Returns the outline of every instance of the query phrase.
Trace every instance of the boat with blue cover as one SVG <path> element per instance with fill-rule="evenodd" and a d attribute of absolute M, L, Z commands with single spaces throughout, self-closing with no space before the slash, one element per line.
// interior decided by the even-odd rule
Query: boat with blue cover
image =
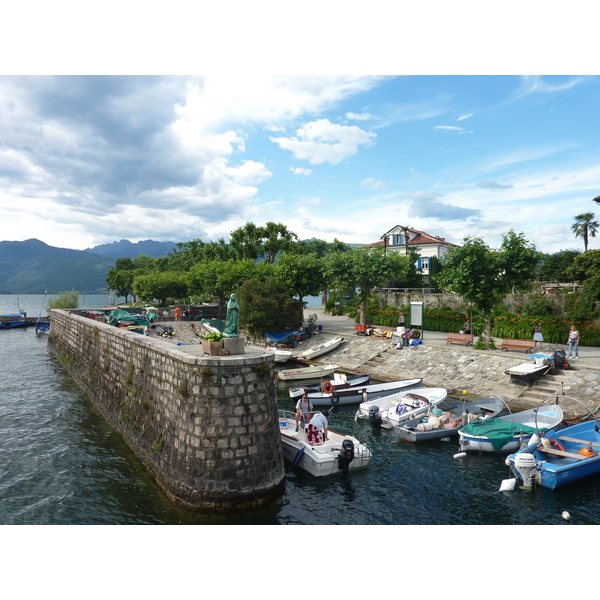
<path fill-rule="evenodd" d="M 554 489 L 581 479 L 600 474 L 600 424 L 595 418 L 574 425 L 534 435 L 526 446 L 507 457 L 506 462 L 515 478 L 521 481 L 524 487 L 530 487 L 536 484 L 547 488 Z"/>
<path fill-rule="evenodd" d="M 22 312 L 0 314 L 0 329 L 10 329 L 19 327 L 23 327 L 27 325 L 27 317 L 26 313 L 21 311 Z"/>

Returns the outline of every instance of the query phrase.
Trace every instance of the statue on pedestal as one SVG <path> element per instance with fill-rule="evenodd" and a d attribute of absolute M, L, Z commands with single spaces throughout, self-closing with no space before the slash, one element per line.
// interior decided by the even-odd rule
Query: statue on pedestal
<path fill-rule="evenodd" d="M 225 328 L 223 333 L 223 337 L 238 337 L 239 306 L 235 294 L 232 293 L 228 302 L 226 315 Z"/>

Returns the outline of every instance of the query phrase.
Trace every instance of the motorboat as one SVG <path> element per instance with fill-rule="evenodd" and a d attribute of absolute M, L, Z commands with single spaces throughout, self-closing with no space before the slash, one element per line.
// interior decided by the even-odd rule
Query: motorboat
<path fill-rule="evenodd" d="M 597 418 L 570 426 L 534 434 L 530 439 L 528 444 L 506 458 L 506 463 L 510 468 L 515 480 L 519 480 L 525 488 L 537 485 L 554 489 L 581 479 L 600 474 L 600 424 Z M 569 400 L 579 401 L 573 398 Z"/>
<path fill-rule="evenodd" d="M 302 427 L 296 432 L 295 415 L 292 411 L 279 410 L 279 421 L 283 458 L 298 467 L 310 473 L 316 477 L 327 476 L 336 473 L 347 474 L 349 470 L 353 470 L 367 467 L 372 457 L 372 453 L 365 443 L 361 442 L 353 436 L 347 435 L 328 429 L 328 440 L 318 445 L 311 445 L 306 438 L 306 430 Z"/>
<path fill-rule="evenodd" d="M 424 416 L 406 422 L 400 427 L 395 430 L 401 439 L 412 442 L 433 441 L 456 436 L 460 428 L 476 420 L 483 420 L 497 417 L 505 407 L 503 401 L 496 397 L 458 404 L 454 407 L 443 410 L 438 407 L 431 408 Z"/>
<path fill-rule="evenodd" d="M 338 338 L 333 338 L 320 345 L 315 348 L 310 349 L 303 352 L 297 355 L 296 358 L 304 360 L 313 360 L 316 358 L 334 350 L 343 342 L 344 337 L 336 337 Z"/>
<path fill-rule="evenodd" d="M 321 383 L 315 383 L 289 389 L 289 394 L 292 399 L 296 399 L 300 397 L 305 393 L 323 391 L 338 391 L 370 384 L 370 374 L 362 375 L 348 376 L 343 373 L 334 373 L 334 379 L 325 381 Z"/>
<path fill-rule="evenodd" d="M 23 327 L 27 325 L 27 316 L 25 312 L 20 312 L 16 313 L 10 313 L 0 314 L 0 329 L 7 329 L 12 328 Z"/>
<path fill-rule="evenodd" d="M 422 384 L 422 378 L 415 379 L 401 380 L 389 382 L 350 387 L 351 388 L 329 391 L 331 392 L 321 391 L 309 392 L 308 396 L 314 407 L 315 406 L 349 405 L 363 403 L 371 399 L 385 397 L 395 394 L 404 390 L 415 388 Z"/>
<path fill-rule="evenodd" d="M 422 416 L 432 408 L 442 403 L 447 397 L 447 390 L 443 388 L 416 388 L 394 393 L 384 397 L 378 397 L 366 402 L 361 403 L 354 418 L 368 419 L 372 425 L 387 428 L 402 426 L 406 422 Z"/>
<path fill-rule="evenodd" d="M 510 375 L 510 383 L 529 386 L 552 370 L 552 366 L 543 362 L 539 364 L 529 362 L 531 363 L 522 363 L 504 371 L 504 373 Z"/>
<path fill-rule="evenodd" d="M 303 367 L 292 369 L 282 370 L 276 371 L 277 378 L 283 381 L 324 378 L 332 375 L 339 366 L 337 365 L 312 365 L 314 366 Z"/>
<path fill-rule="evenodd" d="M 537 430 L 549 431 L 559 425 L 563 419 L 563 412 L 558 404 L 546 406 L 525 410 L 507 415 L 471 423 L 459 430 L 459 444 L 461 452 L 471 451 L 480 452 L 514 452 L 530 440 Z"/>

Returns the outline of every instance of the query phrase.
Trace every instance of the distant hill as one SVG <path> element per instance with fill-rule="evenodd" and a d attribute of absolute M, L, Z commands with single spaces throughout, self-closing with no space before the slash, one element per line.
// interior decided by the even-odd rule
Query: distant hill
<path fill-rule="evenodd" d="M 106 288 L 106 277 L 109 270 L 115 266 L 115 259 L 99 256 L 86 251 L 58 248 L 48 245 L 36 239 L 32 239 L 21 242 L 7 241 L 0 242 L 0 293 L 14 294 L 43 293 L 47 289 L 48 293 L 57 293 L 74 289 L 82 293 L 96 292 Z"/>
<path fill-rule="evenodd" d="M 129 258 L 133 259 L 140 255 L 145 255 L 154 258 L 161 258 L 172 252 L 176 245 L 176 242 L 161 242 L 150 240 L 145 240 L 134 243 L 125 239 L 121 239 L 120 241 L 88 248 L 84 251 L 105 257 L 118 258 Z"/>

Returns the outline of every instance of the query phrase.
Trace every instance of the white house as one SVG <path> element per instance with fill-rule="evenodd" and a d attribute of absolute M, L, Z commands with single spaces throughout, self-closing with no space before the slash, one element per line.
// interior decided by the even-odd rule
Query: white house
<path fill-rule="evenodd" d="M 406 255 L 407 249 L 414 249 L 418 255 L 417 267 L 426 278 L 427 282 L 429 271 L 429 259 L 434 256 L 439 259 L 445 255 L 450 247 L 458 245 L 445 241 L 445 239 L 438 236 L 433 236 L 428 233 L 397 225 L 387 232 L 383 234 L 381 240 L 372 244 L 368 244 L 367 247 L 385 246 L 388 251 L 396 251 Z"/>

